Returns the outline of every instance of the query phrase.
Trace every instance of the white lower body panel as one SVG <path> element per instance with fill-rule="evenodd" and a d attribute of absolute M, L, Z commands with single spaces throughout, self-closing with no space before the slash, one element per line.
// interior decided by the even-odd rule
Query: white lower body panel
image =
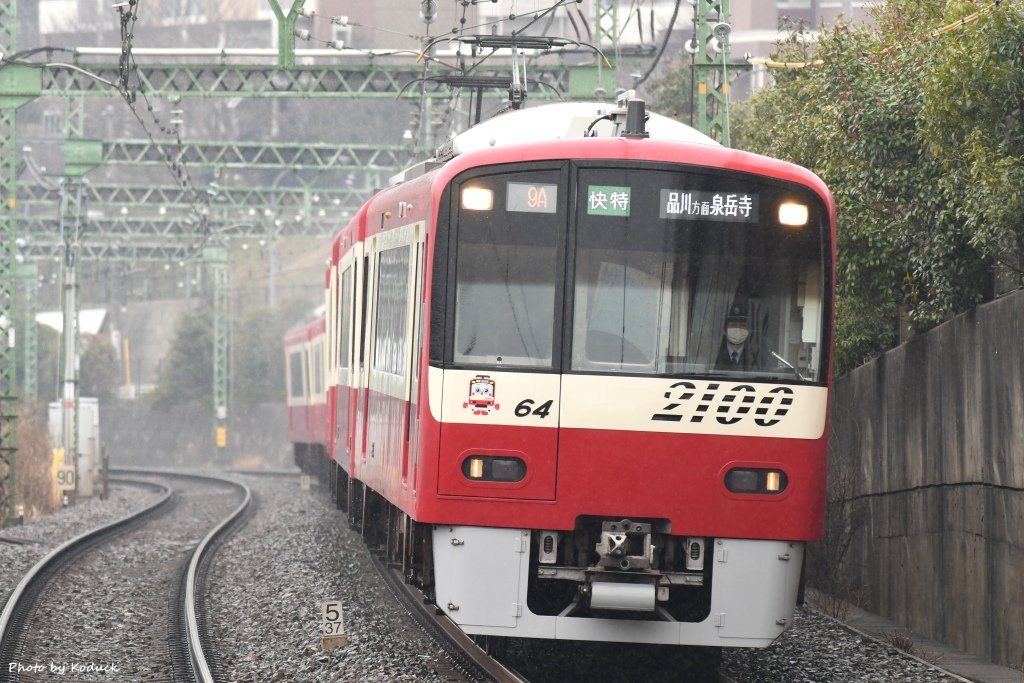
<path fill-rule="evenodd" d="M 804 544 L 783 541 L 715 539 L 710 616 L 698 623 L 533 615 L 526 606 L 531 534 L 530 530 L 459 526 L 435 526 L 433 534 L 436 605 L 469 634 L 540 638 L 729 647 L 765 647 L 777 638 L 792 621 L 803 558 Z"/>

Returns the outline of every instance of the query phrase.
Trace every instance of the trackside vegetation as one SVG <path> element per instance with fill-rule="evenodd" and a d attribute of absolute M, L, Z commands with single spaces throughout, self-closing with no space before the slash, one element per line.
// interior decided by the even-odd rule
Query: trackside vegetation
<path fill-rule="evenodd" d="M 1018 0 L 924 0 L 886 3 L 875 9 L 874 25 L 792 26 L 789 38 L 778 45 L 774 60 L 808 66 L 772 70 L 775 84 L 732 108 L 731 134 L 735 147 L 791 161 L 817 172 L 833 191 L 839 208 L 838 229 L 836 371 L 842 373 L 900 342 L 901 324 L 912 332 L 921 332 L 991 297 L 997 290 L 1024 284 L 1024 120 L 1024 4 Z M 689 65 L 685 62 L 667 71 L 661 81 L 689 83 Z M 665 82 L 651 86 L 655 108 L 660 94 L 673 92 Z M 811 27 L 821 32 L 816 42 L 809 39 Z"/>

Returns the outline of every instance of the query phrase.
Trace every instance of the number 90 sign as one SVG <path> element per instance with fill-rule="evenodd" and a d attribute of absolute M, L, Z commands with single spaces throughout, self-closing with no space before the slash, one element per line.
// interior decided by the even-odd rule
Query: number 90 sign
<path fill-rule="evenodd" d="M 74 466 L 61 466 L 57 471 L 57 482 L 58 490 L 63 491 L 74 490 L 76 487 L 76 475 Z"/>

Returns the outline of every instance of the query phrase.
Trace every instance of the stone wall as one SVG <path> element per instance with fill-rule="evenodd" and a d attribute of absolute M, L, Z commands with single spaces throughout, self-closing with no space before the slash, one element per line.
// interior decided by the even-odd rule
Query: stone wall
<path fill-rule="evenodd" d="M 855 531 L 843 571 L 863 588 L 865 607 L 923 634 L 1007 666 L 1019 666 L 1024 660 L 1024 293 L 1018 291 L 954 319 L 842 377 L 836 382 L 832 416 L 832 476 L 847 474 L 852 495 L 848 508 L 867 508 L 866 522 Z"/>

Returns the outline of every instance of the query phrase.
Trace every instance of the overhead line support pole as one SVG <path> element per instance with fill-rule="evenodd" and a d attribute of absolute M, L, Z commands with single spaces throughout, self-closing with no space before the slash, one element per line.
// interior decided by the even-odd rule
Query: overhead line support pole
<path fill-rule="evenodd" d="M 730 146 L 728 107 L 729 89 L 729 30 L 715 32 L 716 26 L 729 26 L 730 18 L 729 0 L 697 0 L 695 15 L 697 50 L 694 58 L 697 116 L 696 126 L 698 130 L 718 140 L 725 146 Z M 713 41 L 717 41 L 719 49 L 717 56 L 712 49 Z"/>
<path fill-rule="evenodd" d="M 292 68 L 295 64 L 295 22 L 304 4 L 304 0 L 294 0 L 290 11 L 285 15 L 278 0 L 268 0 L 278 22 L 278 34 L 279 66 L 283 68 Z"/>
<path fill-rule="evenodd" d="M 24 325 L 20 341 L 22 352 L 23 367 L 22 398 L 25 402 L 33 403 L 38 400 L 38 326 L 35 318 L 37 310 L 37 297 L 39 285 L 38 276 L 38 268 L 37 263 L 25 262 L 18 265 L 17 278 L 20 282 L 22 287 L 22 300 L 24 308 Z"/>
<path fill-rule="evenodd" d="M 0 71 L 0 190 L 3 207 L 0 211 L 0 528 L 6 526 L 8 519 L 15 518 L 15 469 L 17 402 L 16 373 L 17 365 L 15 328 L 17 251 L 16 200 L 17 151 L 16 132 L 16 109 L 34 98 L 27 92 L 36 90 L 30 74 L 11 65 Z M 16 33 L 17 27 L 16 0 L 0 0 L 0 52 L 11 54 L 16 52 Z"/>
<path fill-rule="evenodd" d="M 229 400 L 228 361 L 230 338 L 230 328 L 228 293 L 228 282 L 229 278 L 227 252 L 223 245 L 205 247 L 202 258 L 210 268 L 213 282 L 213 398 L 215 443 L 219 453 L 227 447 L 228 405 Z"/>

